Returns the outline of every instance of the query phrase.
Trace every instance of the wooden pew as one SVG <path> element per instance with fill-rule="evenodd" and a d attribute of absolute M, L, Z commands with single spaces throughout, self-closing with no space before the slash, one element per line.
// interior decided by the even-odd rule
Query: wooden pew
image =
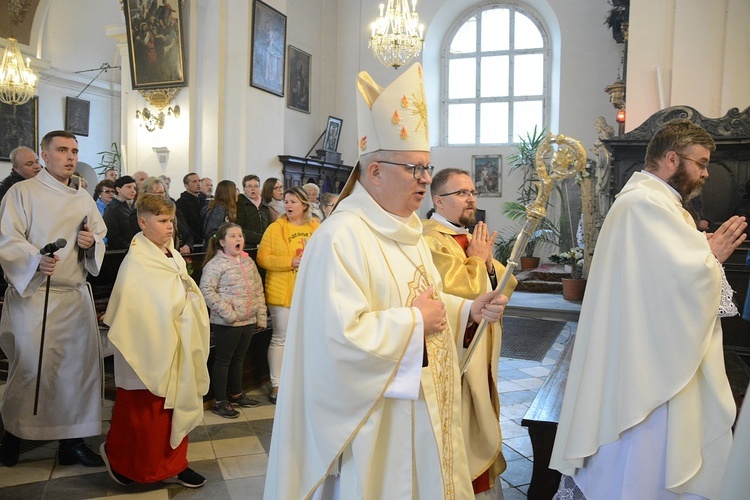
<path fill-rule="evenodd" d="M 558 360 L 537 393 L 535 398 L 523 418 L 521 425 L 528 428 L 534 455 L 532 477 L 527 495 L 529 500 L 547 500 L 552 499 L 559 486 L 561 475 L 558 471 L 549 469 L 549 464 L 556 434 L 575 337 L 574 334 L 567 343 Z"/>

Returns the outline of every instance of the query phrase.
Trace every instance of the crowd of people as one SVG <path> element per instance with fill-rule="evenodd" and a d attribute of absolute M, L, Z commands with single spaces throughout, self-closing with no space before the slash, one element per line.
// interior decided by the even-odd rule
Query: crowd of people
<path fill-rule="evenodd" d="M 190 172 L 182 179 L 185 189 L 176 202 L 169 197 L 169 178 L 107 171 L 91 198 L 74 175 L 78 154 L 77 137 L 65 131 L 51 131 L 40 142 L 45 169 L 31 148 L 12 151 L 13 173 L 0 183 L 0 261 L 8 282 L 0 328 L 0 346 L 11 361 L 1 408 L 4 427 L 0 459 L 7 467 L 18 463 L 21 439 L 59 440 L 58 463 L 106 467 L 113 480 L 122 485 L 163 481 L 197 489 L 207 480 L 187 465 L 187 435 L 203 418 L 202 398 L 212 387 L 215 397 L 213 412 L 227 419 L 238 417 L 237 407 L 259 406 L 242 388 L 243 361 L 254 332 L 273 324 L 269 353 L 270 401 L 277 404 L 265 482 L 265 498 L 502 498 L 500 475 L 505 468 L 497 384 L 503 313 L 517 282 L 511 277 L 503 290 L 494 290 L 506 268 L 491 255 L 496 234 L 476 218 L 477 189 L 467 171 L 449 167 L 436 172 L 431 164 L 421 65 L 415 64 L 384 89 L 366 73 L 358 74 L 359 160 L 340 196 L 321 193 L 315 184 L 285 189 L 280 179 L 245 175 L 241 191 L 232 180 L 213 181 Z M 735 408 L 723 363 L 720 317 L 738 314 L 721 265 L 745 239 L 746 218 L 734 216 L 712 234 L 700 233 L 683 205 L 700 192 L 715 143 L 703 129 L 687 120 L 672 120 L 659 129 L 647 147 L 645 171 L 634 174 L 613 205 L 602 228 L 581 313 L 551 465 L 563 473 L 557 498 L 714 498 L 743 472 L 727 475 Z M 86 275 L 98 275 L 106 249 L 127 249 L 103 318 L 113 348 L 117 391 L 110 429 L 98 455 L 81 438 L 101 433 L 101 359 L 96 314 Z M 183 255 L 206 249 L 200 283 L 193 281 Z M 429 190 L 435 213 L 425 222 L 415 214 Z M 412 108 L 394 128 L 393 109 Z M 209 374 L 207 362 L 211 329 L 215 358 Z M 491 325 L 483 336 L 474 338 L 482 322 Z M 258 247 L 255 261 L 245 250 Z M 458 366 L 471 353 L 463 374 Z"/>
<path fill-rule="evenodd" d="M 187 433 L 202 419 L 202 397 L 211 385 L 216 398 L 213 411 L 224 418 L 237 418 L 237 408 L 261 405 L 242 391 L 243 361 L 254 332 L 267 328 L 268 309 L 275 325 L 269 356 L 273 386 L 268 400 L 276 402 L 289 306 L 305 245 L 335 202 L 335 195 L 326 196 L 328 206 L 321 210 L 316 202 L 320 190 L 315 184 L 284 190 L 279 178 L 267 178 L 262 189 L 258 175 L 244 176 L 241 193 L 233 181 L 222 180 L 214 187 L 212 179 L 189 172 L 183 179 L 185 190 L 176 201 L 169 198 L 169 176 L 153 177 L 142 171 L 122 176 L 115 169 L 107 169 L 89 197 L 84 178 L 77 172 L 78 146 L 76 136 L 66 131 L 51 131 L 42 140 L 43 169 L 34 150 L 22 146 L 11 152 L 12 173 L 0 182 L 0 197 L 5 228 L 0 258 L 9 286 L 5 299 L 0 345 L 13 362 L 2 410 L 5 429 L 0 447 L 0 461 L 11 467 L 19 461 L 21 439 L 60 439 L 59 463 L 94 467 L 106 465 L 113 480 L 123 485 L 161 481 L 199 488 L 206 480 L 187 466 Z M 110 430 L 97 455 L 81 438 L 101 433 L 99 398 L 101 387 L 97 321 L 85 274 L 98 275 L 106 250 L 127 250 L 102 321 L 109 327 L 108 336 L 114 351 L 117 393 Z M 50 300 L 54 324 L 49 325 L 47 347 L 60 352 L 45 361 L 45 372 L 55 373 L 40 384 L 31 416 L 29 393 L 33 393 L 35 354 L 44 347 L 35 331 L 48 320 L 31 311 L 40 300 Z M 206 251 L 200 284 L 192 281 L 182 255 Z M 63 233 L 66 243 L 48 253 L 28 250 L 32 246 L 44 247 L 43 238 Z M 206 370 L 209 332 L 213 332 L 215 358 L 210 374 Z M 247 251 L 256 249 L 267 283 Z M 56 318 L 64 310 L 77 314 L 64 322 Z M 49 187 L 55 194 L 40 196 Z M 40 182 L 19 184 L 30 178 Z"/>
<path fill-rule="evenodd" d="M 221 180 L 214 189 L 213 179 L 189 172 L 183 179 L 184 190 L 176 201 L 175 246 L 182 255 L 208 249 L 209 238 L 214 236 L 221 225 L 226 222 L 236 223 L 242 230 L 247 250 L 258 247 L 266 229 L 282 215 L 286 214 L 283 183 L 280 179 L 273 177 L 266 179 L 261 188 L 260 178 L 252 173 L 242 178 L 242 191 L 232 180 Z M 171 179 L 167 176 L 151 177 L 143 171 L 121 176 L 116 169 L 108 169 L 103 174 L 103 179 L 95 187 L 93 197 L 99 210 L 105 221 L 108 231 L 105 242 L 109 250 L 126 249 L 135 234 L 140 231 L 135 218 L 135 200 L 139 193 L 148 191 L 168 196 Z M 321 205 L 318 200 L 321 191 L 317 184 L 310 182 L 302 186 L 311 214 L 320 222 L 330 214 L 339 196 L 334 193 L 324 193 Z M 0 197 L 6 184 L 25 178 L 14 169 L 12 174 L 0 184 Z M 21 155 L 34 151 L 24 149 Z"/>

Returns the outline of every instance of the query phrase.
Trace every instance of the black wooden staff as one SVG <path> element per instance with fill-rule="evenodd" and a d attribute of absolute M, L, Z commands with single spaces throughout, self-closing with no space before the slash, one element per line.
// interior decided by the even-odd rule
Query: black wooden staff
<path fill-rule="evenodd" d="M 43 315 L 40 344 L 37 375 L 35 391 L 33 415 L 37 415 L 39 392 L 42 366 L 44 345 L 45 338 L 50 284 L 51 275 L 47 275 Z M 67 244 L 67 240 L 60 238 L 54 242 L 46 245 L 39 251 L 43 255 L 47 255 L 52 257 L 57 250 L 64 248 Z"/>

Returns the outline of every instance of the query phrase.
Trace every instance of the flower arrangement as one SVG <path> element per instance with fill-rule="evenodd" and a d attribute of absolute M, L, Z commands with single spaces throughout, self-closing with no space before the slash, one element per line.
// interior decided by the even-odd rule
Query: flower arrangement
<path fill-rule="evenodd" d="M 566 252 L 549 256 L 550 261 L 559 264 L 571 266 L 571 279 L 579 279 L 582 277 L 584 256 L 583 249 L 579 247 L 575 247 Z"/>

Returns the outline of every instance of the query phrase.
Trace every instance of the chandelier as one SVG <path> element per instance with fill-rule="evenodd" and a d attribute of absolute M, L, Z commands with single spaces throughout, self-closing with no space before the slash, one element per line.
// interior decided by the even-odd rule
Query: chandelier
<path fill-rule="evenodd" d="M 416 10 L 416 0 L 412 0 L 412 5 L 410 10 L 408 0 L 388 0 L 387 8 L 380 3 L 380 16 L 371 24 L 371 36 L 369 40 L 369 47 L 380 62 L 395 69 L 407 63 L 413 58 L 419 55 L 424 43 L 423 33 L 424 29 L 423 25 L 418 25 L 418 14 Z"/>
<path fill-rule="evenodd" d="M 16 38 L 9 37 L 0 68 L 0 102 L 12 105 L 18 105 L 23 104 L 30 100 L 35 94 L 37 77 L 30 69 L 30 59 L 26 57 L 26 63 L 24 63 Z"/>

